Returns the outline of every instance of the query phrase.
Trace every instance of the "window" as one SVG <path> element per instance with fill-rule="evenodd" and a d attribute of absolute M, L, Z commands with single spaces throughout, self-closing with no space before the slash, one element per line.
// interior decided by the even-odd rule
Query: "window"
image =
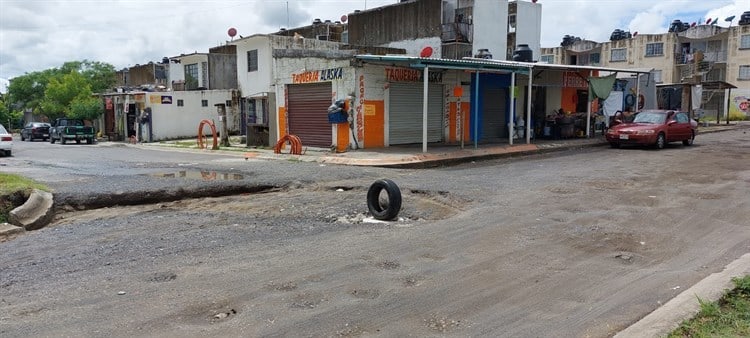
<path fill-rule="evenodd" d="M 742 35 L 740 39 L 740 44 L 739 48 L 742 49 L 750 49 L 750 34 L 744 34 L 746 35 Z"/>
<path fill-rule="evenodd" d="M 591 54 L 590 55 L 590 63 L 593 65 L 598 65 L 600 62 L 600 53 L 593 53 Z"/>
<path fill-rule="evenodd" d="M 750 65 L 740 65 L 739 68 L 739 80 L 750 80 Z"/>
<path fill-rule="evenodd" d="M 258 51 L 257 49 L 255 50 L 251 50 L 247 52 L 248 73 L 249 72 L 258 71 Z"/>
<path fill-rule="evenodd" d="M 177 106 L 180 107 L 184 106 L 184 100 L 182 99 L 178 99 L 177 102 Z"/>
<path fill-rule="evenodd" d="M 612 49 L 611 52 L 611 57 L 610 61 L 615 61 L 613 62 L 620 61 L 626 61 L 627 59 L 627 51 L 624 47 L 619 49 Z"/>
<path fill-rule="evenodd" d="M 208 100 L 201 100 L 202 107 L 208 107 Z"/>
<path fill-rule="evenodd" d="M 227 107 L 231 107 L 232 105 L 232 101 L 230 100 L 226 100 L 225 103 Z"/>
<path fill-rule="evenodd" d="M 652 74 L 655 83 L 662 83 L 662 70 L 652 70 L 651 74 Z"/>
<path fill-rule="evenodd" d="M 688 123 L 689 121 L 687 114 L 683 113 L 677 113 L 675 117 L 675 120 L 679 123 Z"/>
<path fill-rule="evenodd" d="M 539 62 L 552 64 L 554 63 L 554 55 L 550 54 L 548 55 L 542 55 Z"/>
<path fill-rule="evenodd" d="M 664 55 L 663 48 L 663 43 L 650 43 L 646 45 L 646 56 L 660 56 Z"/>
<path fill-rule="evenodd" d="M 191 90 L 198 88 L 198 63 L 194 64 L 189 64 L 184 66 L 185 76 L 185 90 Z"/>

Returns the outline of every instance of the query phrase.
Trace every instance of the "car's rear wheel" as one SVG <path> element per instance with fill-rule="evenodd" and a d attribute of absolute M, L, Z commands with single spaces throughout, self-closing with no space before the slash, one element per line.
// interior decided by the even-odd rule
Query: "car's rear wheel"
<path fill-rule="evenodd" d="M 56 139 L 55 140 L 54 136 L 51 135 L 49 139 L 50 143 L 53 144 L 55 143 Z"/>
<path fill-rule="evenodd" d="M 689 146 L 693 145 L 695 136 L 695 134 L 696 133 L 692 132 L 691 137 L 689 139 L 683 140 L 683 145 L 688 146 Z"/>
<path fill-rule="evenodd" d="M 22 132 L 21 134 L 21 141 L 25 141 L 26 140 Z"/>
<path fill-rule="evenodd" d="M 65 145 L 67 142 L 65 138 L 61 138 L 61 144 Z"/>
<path fill-rule="evenodd" d="M 663 133 L 659 133 L 656 140 L 655 147 L 658 149 L 664 149 L 666 142 L 665 136 Z"/>

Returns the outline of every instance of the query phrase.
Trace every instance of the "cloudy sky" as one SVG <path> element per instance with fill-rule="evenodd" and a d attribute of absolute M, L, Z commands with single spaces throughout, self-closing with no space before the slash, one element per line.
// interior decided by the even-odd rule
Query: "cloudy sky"
<path fill-rule="evenodd" d="M 357 9 L 371 8 L 398 2 L 394 0 L 149 0 L 0 0 L 0 90 L 4 91 L 8 79 L 26 73 L 61 66 L 64 62 L 84 59 L 111 63 L 118 69 L 151 61 L 160 61 L 162 57 L 194 52 L 207 52 L 208 48 L 222 44 L 229 39 L 227 32 L 230 27 L 236 28 L 239 35 L 274 32 L 283 27 L 295 27 L 308 25 L 316 18 L 335 21 Z M 726 16 L 737 15 L 732 24 L 736 25 L 742 12 L 750 9 L 747 0 L 539 0 L 543 7 L 542 20 L 542 47 L 558 47 L 563 35 L 568 34 L 596 41 L 606 41 L 613 30 L 617 28 L 642 33 L 664 33 L 673 19 L 691 22 L 705 22 L 707 18 L 719 18 L 719 26 L 727 26 Z"/>

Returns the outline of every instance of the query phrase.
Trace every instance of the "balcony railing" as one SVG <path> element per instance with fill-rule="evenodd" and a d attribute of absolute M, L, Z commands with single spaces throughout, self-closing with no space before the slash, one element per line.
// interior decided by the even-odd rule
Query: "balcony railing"
<path fill-rule="evenodd" d="M 460 42 L 471 43 L 473 34 L 473 25 L 466 23 L 448 23 L 441 25 L 442 33 L 441 37 L 443 42 Z"/>
<path fill-rule="evenodd" d="M 700 59 L 702 53 L 702 60 L 698 61 L 719 62 L 725 63 L 727 60 L 727 51 L 719 51 L 717 52 L 689 53 L 676 53 L 675 56 L 676 62 L 679 64 L 688 64 L 696 62 L 696 58 Z"/>

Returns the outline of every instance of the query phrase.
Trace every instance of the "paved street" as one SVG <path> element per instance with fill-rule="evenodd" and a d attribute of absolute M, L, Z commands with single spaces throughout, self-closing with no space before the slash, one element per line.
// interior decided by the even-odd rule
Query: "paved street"
<path fill-rule="evenodd" d="M 750 136 L 745 129 L 698 136 L 692 148 L 673 143 L 663 150 L 594 148 L 551 154 L 473 162 L 450 167 L 420 170 L 347 167 L 292 161 L 245 160 L 242 156 L 139 148 L 101 143 L 93 146 L 16 142 L 13 157 L 0 159 L 0 171 L 21 173 L 54 187 L 57 204 L 67 205 L 52 225 L 0 243 L 0 336 L 438 336 L 612 336 L 689 287 L 750 250 Z M 381 176 L 393 179 L 401 187 L 404 199 L 400 222 L 368 223 L 365 197 L 368 185 Z M 103 198 L 126 203 L 139 197 L 170 196 L 169 202 L 75 211 L 75 206 L 92 205 Z M 201 196 L 200 191 L 228 196 L 178 199 L 182 196 Z"/>

